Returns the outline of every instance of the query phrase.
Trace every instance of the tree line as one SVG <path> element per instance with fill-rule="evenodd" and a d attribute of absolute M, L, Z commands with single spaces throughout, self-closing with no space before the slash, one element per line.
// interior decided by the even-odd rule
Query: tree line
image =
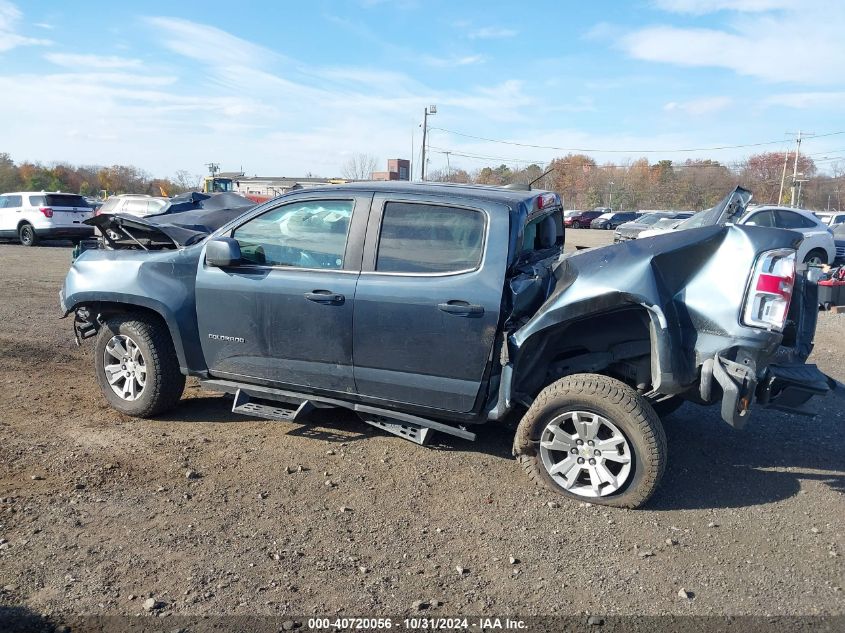
<path fill-rule="evenodd" d="M 570 154 L 553 160 L 546 165 L 532 164 L 525 167 L 513 167 L 503 164 L 496 167 L 486 167 L 470 172 L 463 169 L 436 170 L 429 175 L 429 180 L 492 185 L 535 182 L 536 187 L 555 191 L 561 195 L 566 208 L 590 209 L 601 206 L 612 206 L 614 210 L 668 209 L 699 210 L 713 206 L 733 187 L 741 185 L 753 191 L 755 203 L 790 204 L 794 154 L 789 156 L 782 191 L 781 182 L 784 171 L 785 154 L 776 152 L 768 152 L 753 155 L 738 163 L 730 165 L 707 159 L 692 159 L 677 163 L 670 160 L 660 160 L 653 163 L 644 158 L 621 164 L 600 164 L 585 154 Z M 829 175 L 820 173 L 812 158 L 801 155 L 798 164 L 798 171 L 801 176 L 800 206 L 814 210 L 843 209 L 842 196 L 845 192 L 845 169 L 842 164 L 834 165 Z"/>
<path fill-rule="evenodd" d="M 436 170 L 428 174 L 428 180 L 447 182 L 499 185 L 534 182 L 536 187 L 555 191 L 561 195 L 566 208 L 588 209 L 600 206 L 623 210 L 662 209 L 700 210 L 712 206 L 737 184 L 752 189 L 756 203 L 790 203 L 793 155 L 789 156 L 783 190 L 780 183 L 784 172 L 784 153 L 768 152 L 753 155 L 738 163 L 730 165 L 707 159 L 692 159 L 677 163 L 670 160 L 651 162 L 644 158 L 621 164 L 600 164 L 585 154 L 569 154 L 542 165 L 485 167 L 469 172 L 461 168 Z M 197 189 L 201 183 L 201 177 L 180 169 L 172 178 L 157 178 L 137 167 L 126 165 L 100 166 L 76 165 L 60 162 L 46 164 L 29 162 L 15 163 L 7 153 L 0 153 L 0 193 L 11 191 L 62 191 L 96 196 L 105 190 L 108 194 L 133 193 L 156 195 L 170 195 Z M 815 210 L 844 209 L 842 197 L 845 192 L 845 166 L 841 163 L 834 164 L 830 173 L 820 173 L 811 157 L 799 156 L 798 171 L 801 175 L 800 203 L 802 207 Z M 355 178 L 366 178 L 374 170 L 375 158 L 356 166 Z"/>
<path fill-rule="evenodd" d="M 15 163 L 8 153 L 0 153 L 0 193 L 12 191 L 60 191 L 96 197 L 105 191 L 109 195 L 127 193 L 155 195 L 173 195 L 197 188 L 200 183 L 200 176 L 194 176 L 183 170 L 177 172 L 173 178 L 156 178 L 139 168 L 129 165 L 98 166 L 88 165 L 73 165 L 62 162 L 44 164 L 36 162 Z"/>

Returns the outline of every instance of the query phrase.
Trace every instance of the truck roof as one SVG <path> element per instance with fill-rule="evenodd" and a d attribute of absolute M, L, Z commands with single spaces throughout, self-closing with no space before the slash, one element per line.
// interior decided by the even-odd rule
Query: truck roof
<path fill-rule="evenodd" d="M 373 191 L 379 193 L 400 193 L 429 194 L 485 200 L 513 205 L 532 199 L 545 192 L 544 190 L 531 190 L 509 189 L 495 186 L 446 183 L 395 181 L 364 181 L 359 182 L 312 187 L 307 188 L 308 193 L 320 192 L 357 191 Z"/>

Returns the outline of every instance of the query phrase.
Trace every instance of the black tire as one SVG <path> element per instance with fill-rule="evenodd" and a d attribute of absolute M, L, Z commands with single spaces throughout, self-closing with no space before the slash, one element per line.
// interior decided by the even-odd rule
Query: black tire
<path fill-rule="evenodd" d="M 95 374 L 103 395 L 112 407 L 129 416 L 144 418 L 152 417 L 172 408 L 180 399 L 184 389 L 185 377 L 181 372 L 170 334 L 164 323 L 155 318 L 142 315 L 127 314 L 111 317 L 100 330 L 94 348 Z M 125 400 L 114 392 L 106 375 L 105 364 L 106 346 L 115 335 L 127 336 L 139 349 L 146 369 L 146 380 L 141 392 L 135 400 Z"/>
<path fill-rule="evenodd" d="M 821 249 L 812 249 L 805 257 L 803 263 L 809 263 L 815 259 L 819 260 L 817 265 L 823 265 L 828 263 L 827 259 L 827 255 L 825 251 Z"/>
<path fill-rule="evenodd" d="M 38 237 L 32 225 L 28 223 L 23 223 L 18 230 L 18 238 L 21 245 L 28 247 L 36 246 L 38 243 Z"/>
<path fill-rule="evenodd" d="M 580 222 L 576 221 L 572 223 L 572 228 L 576 229 L 580 229 L 581 227 L 581 226 Z"/>
<path fill-rule="evenodd" d="M 684 399 L 678 396 L 674 396 L 672 397 L 658 401 L 648 401 L 658 416 L 662 419 L 670 415 L 683 405 Z"/>
<path fill-rule="evenodd" d="M 532 480 L 565 497 L 614 507 L 639 508 L 649 499 L 656 489 L 665 469 L 667 457 L 667 448 L 665 434 L 659 418 L 646 400 L 629 386 L 617 380 L 597 374 L 576 374 L 562 379 L 548 386 L 540 393 L 519 425 L 514 449 L 523 468 Z M 591 497 L 575 494 L 565 489 L 550 476 L 542 460 L 539 448 L 540 438 L 547 424 L 565 412 L 573 410 L 585 411 L 597 414 L 609 420 L 621 431 L 632 450 L 631 471 L 624 484 L 611 494 Z"/>

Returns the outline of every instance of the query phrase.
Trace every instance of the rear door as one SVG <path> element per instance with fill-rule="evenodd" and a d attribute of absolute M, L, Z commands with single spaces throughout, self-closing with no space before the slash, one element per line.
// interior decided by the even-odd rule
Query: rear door
<path fill-rule="evenodd" d="M 372 194 L 366 193 L 327 195 L 323 193 L 283 199 L 257 215 L 249 216 L 228 234 L 240 243 L 243 259 L 240 265 L 222 268 L 208 266 L 202 256 L 198 269 L 196 287 L 197 322 L 204 356 L 212 375 L 256 382 L 334 392 L 353 393 L 352 346 L 353 298 L 360 269 L 364 235 Z"/>
<path fill-rule="evenodd" d="M 375 195 L 365 246 L 363 267 L 355 295 L 353 344 L 355 385 L 360 395 L 368 398 L 455 412 L 467 412 L 473 409 L 493 347 L 498 323 L 508 248 L 509 217 L 507 207 L 446 202 L 436 196 Z"/>

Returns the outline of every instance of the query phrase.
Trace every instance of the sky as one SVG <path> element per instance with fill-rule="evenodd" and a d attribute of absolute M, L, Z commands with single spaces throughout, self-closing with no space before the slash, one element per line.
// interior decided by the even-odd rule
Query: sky
<path fill-rule="evenodd" d="M 19 161 L 65 161 L 77 164 L 134 164 L 161 178 L 183 169 L 198 175 L 213 161 L 224 170 L 274 176 L 341 175 L 343 163 L 359 152 L 377 157 L 381 167 L 388 158 L 413 157 L 418 174 L 423 108 L 435 103 L 438 113 L 429 118 L 429 170 L 450 166 L 473 170 L 486 165 L 544 163 L 571 150 L 584 150 L 600 162 L 623 163 L 641 156 L 678 161 L 706 157 L 730 163 L 758 151 L 784 151 L 797 130 L 816 133 L 801 146 L 824 170 L 845 156 L 845 2 L 829 0 L 682 0 L 486 2 L 425 0 L 311 0 L 307 2 L 94 1 L 0 0 L 0 149 Z"/>

